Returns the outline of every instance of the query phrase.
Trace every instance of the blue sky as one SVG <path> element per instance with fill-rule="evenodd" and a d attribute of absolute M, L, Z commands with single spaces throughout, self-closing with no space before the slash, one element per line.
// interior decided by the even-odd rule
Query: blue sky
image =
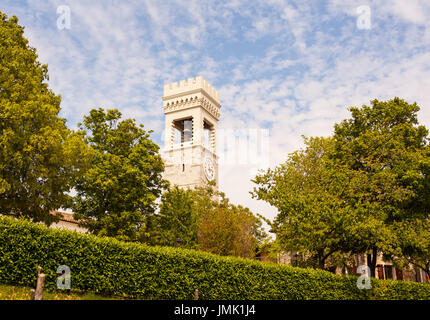
<path fill-rule="evenodd" d="M 16 14 L 25 29 L 25 35 L 37 50 L 41 62 L 49 65 L 50 86 L 56 93 L 62 95 L 62 114 L 72 129 L 93 107 L 118 108 L 127 117 L 132 117 L 154 131 L 152 137 L 157 143 L 162 144 L 164 121 L 161 99 L 164 84 L 201 75 L 220 91 L 222 107 L 219 127 L 236 129 L 251 128 L 269 130 L 269 166 L 284 162 L 289 153 L 302 146 L 301 136 L 330 135 L 334 124 L 348 116 L 347 107 L 368 104 L 373 97 L 383 100 L 398 96 L 421 105 L 420 120 L 430 128 L 430 2 L 426 0 L 349 1 L 333 0 L 322 1 L 244 0 L 216 1 L 139 1 L 75 0 L 71 1 L 39 0 L 2 0 L 0 9 L 9 15 Z M 253 185 L 249 180 L 256 168 L 245 164 L 229 164 L 220 167 L 220 187 L 233 202 L 242 204 L 271 218 L 276 214 L 276 210 L 250 198 L 249 193 Z M 71 29 L 58 30 L 56 8 L 61 5 L 69 6 L 71 13 Z M 371 29 L 360 29 L 357 25 L 358 13 L 357 8 L 364 5 L 370 8 Z"/>

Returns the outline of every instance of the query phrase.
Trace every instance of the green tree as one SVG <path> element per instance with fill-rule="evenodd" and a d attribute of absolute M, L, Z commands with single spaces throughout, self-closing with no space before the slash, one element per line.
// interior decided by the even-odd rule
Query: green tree
<path fill-rule="evenodd" d="M 190 189 L 182 189 L 175 186 L 162 195 L 159 213 L 153 217 L 151 225 L 153 238 L 152 243 L 157 244 L 193 248 L 221 255 L 230 255 L 246 257 L 254 257 L 258 247 L 266 236 L 262 228 L 262 221 L 247 208 L 231 204 L 224 193 L 215 191 L 212 185 Z"/>
<path fill-rule="evenodd" d="M 167 184 L 162 178 L 164 167 L 162 159 L 158 152 L 159 148 L 150 138 L 151 131 L 147 132 L 143 129 L 143 125 L 136 126 L 134 119 L 127 119 L 120 121 L 121 114 L 117 109 L 105 111 L 101 108 L 91 110 L 89 115 L 84 117 L 83 124 L 79 124 L 87 142 L 91 147 L 93 151 L 91 166 L 77 181 L 76 190 L 77 194 L 73 200 L 72 208 L 76 219 L 81 219 L 81 225 L 87 228 L 90 232 L 102 236 L 110 236 L 129 241 L 136 241 L 142 238 L 148 237 L 146 221 L 155 211 L 157 201 Z"/>
<path fill-rule="evenodd" d="M 355 203 L 361 207 L 361 215 L 368 223 L 362 225 L 360 241 L 360 245 L 368 255 L 368 264 L 374 277 L 377 256 L 383 247 L 387 247 L 394 235 L 393 224 L 409 219 L 429 219 L 429 202 L 428 175 L 423 170 L 423 162 L 428 164 L 428 146 L 427 129 L 418 123 L 417 113 L 420 109 L 416 103 L 410 104 L 398 98 L 383 102 L 376 100 L 371 101 L 371 106 L 354 107 L 350 108 L 352 117 L 336 124 L 334 136 L 335 146 L 332 158 L 340 164 L 362 176 L 362 183 L 352 196 Z"/>
<path fill-rule="evenodd" d="M 201 250 L 221 255 L 228 255 L 251 258 L 255 257 L 260 244 L 265 237 L 265 234 L 262 230 L 262 224 L 260 219 L 247 208 L 228 203 L 226 206 L 217 206 L 212 210 L 203 213 L 199 216 L 198 227 L 198 248 Z"/>
<path fill-rule="evenodd" d="M 329 261 L 333 261 L 344 253 L 353 253 L 357 248 L 357 230 L 362 223 L 355 207 L 350 201 L 351 195 L 354 191 L 355 187 L 361 183 L 360 175 L 339 166 L 330 159 L 330 154 L 335 146 L 332 138 L 313 137 L 304 139 L 306 147 L 290 154 L 286 162 L 274 168 L 260 174 L 252 181 L 257 185 L 252 192 L 253 197 L 267 202 L 278 209 L 278 214 L 271 224 L 272 230 L 277 236 L 275 246 L 287 252 L 297 252 L 299 256 L 306 258 L 306 265 L 323 269 L 327 269 L 330 265 Z"/>
<path fill-rule="evenodd" d="M 156 217 L 156 221 L 152 227 L 152 243 L 168 246 L 181 246 L 187 248 L 195 248 L 197 244 L 197 207 L 195 203 L 195 197 L 193 193 L 188 190 L 175 186 L 162 195 L 160 205 L 160 209 Z"/>
<path fill-rule="evenodd" d="M 393 246 L 386 248 L 389 253 L 390 251 L 392 259 L 401 265 L 406 266 L 410 264 L 425 271 L 430 278 L 430 220 L 412 219 L 394 223 L 393 228 L 395 233 L 394 244 L 390 243 Z"/>
<path fill-rule="evenodd" d="M 69 198 L 68 193 L 74 185 L 75 177 L 84 170 L 87 150 L 80 134 L 68 130 L 65 124 L 65 119 L 59 117 L 61 98 L 53 93 L 48 87 L 48 66 L 39 64 L 36 49 L 29 46 L 28 41 L 23 35 L 24 28 L 18 24 L 17 16 L 8 17 L 0 11 L 0 213 L 24 217 L 49 224 L 59 219 L 52 215 L 51 211 L 67 205 Z"/>
<path fill-rule="evenodd" d="M 401 251 L 401 242 L 397 241 L 393 224 L 412 219 L 426 221 L 429 217 L 429 151 L 426 128 L 418 123 L 417 114 L 419 107 L 415 104 L 409 104 L 398 98 L 383 102 L 372 100 L 371 105 L 360 108 L 349 108 L 353 116 L 336 125 L 334 136 L 326 139 L 312 138 L 306 141 L 307 148 L 292 154 L 284 165 L 256 177 L 254 181 L 258 186 L 254 191 L 253 196 L 266 201 L 278 208 L 279 213 L 274 223 L 274 228 L 280 242 L 290 250 L 303 251 L 311 256 L 317 256 L 318 267 L 323 267 L 327 256 L 335 252 L 337 256 L 355 253 L 367 253 L 369 266 L 374 277 L 377 257 L 380 252 L 393 257 Z"/>

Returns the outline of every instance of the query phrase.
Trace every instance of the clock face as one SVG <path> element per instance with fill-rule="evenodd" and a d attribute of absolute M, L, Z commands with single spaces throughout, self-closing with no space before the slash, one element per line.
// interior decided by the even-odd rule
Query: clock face
<path fill-rule="evenodd" d="M 215 177 L 215 168 L 213 162 L 211 158 L 206 157 L 204 161 L 204 170 L 206 177 L 209 181 L 213 180 Z"/>

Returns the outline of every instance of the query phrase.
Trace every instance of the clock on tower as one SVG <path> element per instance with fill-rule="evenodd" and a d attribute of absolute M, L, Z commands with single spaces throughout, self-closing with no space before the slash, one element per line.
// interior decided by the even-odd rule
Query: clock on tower
<path fill-rule="evenodd" d="M 209 181 L 214 181 L 217 189 L 218 185 L 218 158 L 216 154 L 216 132 L 221 107 L 218 92 L 201 77 L 187 79 L 188 81 L 183 80 L 178 83 L 172 83 L 164 86 L 163 104 L 165 116 L 165 146 L 164 150 L 165 164 L 165 170 L 164 177 L 173 185 L 192 188 L 196 186 L 203 186 Z"/>

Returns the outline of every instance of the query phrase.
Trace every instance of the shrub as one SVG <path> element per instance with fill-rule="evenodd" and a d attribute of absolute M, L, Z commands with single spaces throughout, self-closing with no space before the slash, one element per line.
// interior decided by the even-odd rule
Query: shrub
<path fill-rule="evenodd" d="M 46 286 L 54 287 L 57 279 L 56 270 L 59 265 L 68 265 L 71 269 L 71 280 L 72 288 L 104 294 L 119 295 L 152 299 L 193 299 L 194 291 L 198 287 L 200 299 L 356 299 L 430 299 L 430 285 L 397 281 L 388 281 L 372 280 L 372 290 L 359 290 L 356 286 L 356 277 L 335 275 L 325 271 L 299 268 L 232 257 L 222 257 L 192 250 L 161 247 L 151 247 L 143 244 L 122 242 L 111 238 L 102 238 L 70 231 L 55 229 L 25 221 L 3 216 L 0 220 L 0 281 L 10 283 L 34 286 L 36 282 L 36 268 L 39 264 L 46 275 Z"/>

